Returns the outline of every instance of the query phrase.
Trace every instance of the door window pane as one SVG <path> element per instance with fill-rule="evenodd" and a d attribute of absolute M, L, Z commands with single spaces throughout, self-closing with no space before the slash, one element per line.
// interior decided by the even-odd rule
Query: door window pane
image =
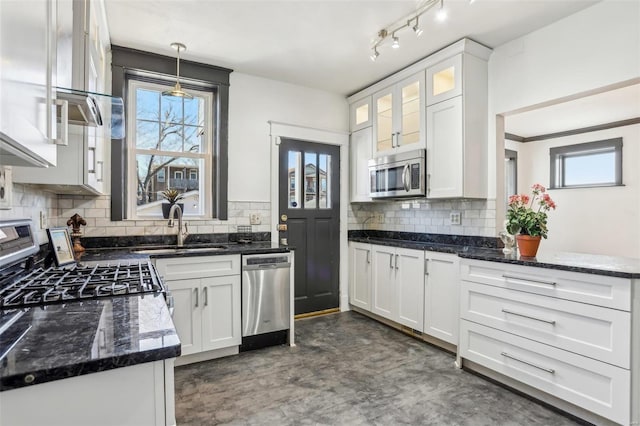
<path fill-rule="evenodd" d="M 300 171 L 301 159 L 302 157 L 300 152 L 290 151 L 288 154 L 288 167 L 289 195 L 288 208 L 301 208 L 301 186 Z"/>
<path fill-rule="evenodd" d="M 433 96 L 436 96 L 451 90 L 455 89 L 455 68 L 452 66 L 441 71 L 433 74 Z"/>
<path fill-rule="evenodd" d="M 305 190 L 305 198 L 304 205 L 305 209 L 313 209 L 317 208 L 317 189 L 318 185 L 317 178 L 318 170 L 317 157 L 317 153 L 305 153 L 304 157 L 305 165 L 305 176 L 304 180 Z"/>
<path fill-rule="evenodd" d="M 331 170 L 332 164 L 330 155 L 322 154 L 319 157 L 319 208 L 331 208 L 331 181 L 330 183 L 331 175 Z"/>

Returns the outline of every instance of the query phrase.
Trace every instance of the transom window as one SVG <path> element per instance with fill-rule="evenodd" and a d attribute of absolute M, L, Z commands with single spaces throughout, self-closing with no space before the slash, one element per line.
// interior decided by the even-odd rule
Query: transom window
<path fill-rule="evenodd" d="M 129 181 L 130 207 L 129 218 L 162 217 L 163 190 L 176 189 L 183 194 L 184 216 L 203 217 L 210 215 L 212 170 L 212 124 L 213 93 L 204 91 L 188 89 L 193 99 L 170 96 L 163 96 L 162 92 L 171 87 L 170 82 L 166 85 L 130 79 L 128 85 L 129 119 L 128 158 L 129 176 L 134 176 Z"/>
<path fill-rule="evenodd" d="M 622 138 L 605 140 L 553 148 L 550 149 L 550 188 L 568 188 L 622 185 Z"/>

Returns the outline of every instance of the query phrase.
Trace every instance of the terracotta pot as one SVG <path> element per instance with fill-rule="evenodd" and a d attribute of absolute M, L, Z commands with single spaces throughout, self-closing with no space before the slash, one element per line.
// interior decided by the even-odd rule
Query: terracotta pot
<path fill-rule="evenodd" d="M 162 205 L 161 203 L 164 220 L 169 218 L 169 212 L 171 208 L 172 204 L 167 203 L 163 203 Z M 177 203 L 180 208 L 184 211 L 184 204 L 182 203 Z M 177 219 L 179 213 L 175 212 L 174 213 L 174 219 Z"/>
<path fill-rule="evenodd" d="M 521 258 L 522 257 L 535 257 L 537 253 L 542 236 L 517 235 L 516 238 Z"/>

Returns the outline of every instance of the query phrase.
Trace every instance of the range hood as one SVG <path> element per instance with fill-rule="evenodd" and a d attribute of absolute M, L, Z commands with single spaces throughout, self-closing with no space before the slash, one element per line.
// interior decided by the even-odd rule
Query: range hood
<path fill-rule="evenodd" d="M 58 101 L 66 101 L 68 110 L 66 119 L 69 124 L 90 126 L 94 127 L 103 125 L 102 115 L 100 107 L 94 96 L 87 92 L 69 91 L 58 90 L 56 95 Z M 64 115 L 63 108 L 58 108 L 57 116 L 59 120 L 64 120 Z"/>
<path fill-rule="evenodd" d="M 124 119 L 124 103 L 122 98 L 100 93 L 91 92 L 68 88 L 60 87 L 56 87 L 56 102 L 58 106 L 57 111 L 58 122 L 62 124 L 78 125 L 88 127 L 110 126 L 112 139 L 123 139 L 125 134 Z"/>

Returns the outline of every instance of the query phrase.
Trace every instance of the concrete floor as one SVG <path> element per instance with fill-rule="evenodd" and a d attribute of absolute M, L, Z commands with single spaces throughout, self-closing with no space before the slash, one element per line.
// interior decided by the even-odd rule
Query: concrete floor
<path fill-rule="evenodd" d="M 353 311 L 296 321 L 296 347 L 281 346 L 244 353 L 239 355 L 175 368 L 177 425 L 205 425 L 222 424 L 245 425 L 474 425 L 576 425 L 572 420 L 470 373 L 455 368 L 453 355 L 421 342 Z"/>

